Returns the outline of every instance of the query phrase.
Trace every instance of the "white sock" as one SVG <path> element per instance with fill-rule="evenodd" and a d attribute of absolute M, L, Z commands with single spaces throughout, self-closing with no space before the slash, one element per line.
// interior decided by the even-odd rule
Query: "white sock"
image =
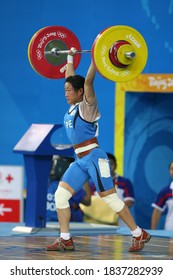
<path fill-rule="evenodd" d="M 139 237 L 142 233 L 142 229 L 141 228 L 137 226 L 137 228 L 133 231 L 131 231 L 132 235 L 135 237 Z"/>
<path fill-rule="evenodd" d="M 71 239 L 70 238 L 70 233 L 61 233 L 60 236 L 62 238 L 65 240 Z"/>

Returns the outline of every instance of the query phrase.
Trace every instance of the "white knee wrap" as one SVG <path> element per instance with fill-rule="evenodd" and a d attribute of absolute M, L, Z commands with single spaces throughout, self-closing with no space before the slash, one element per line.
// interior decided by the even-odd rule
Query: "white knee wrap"
<path fill-rule="evenodd" d="M 117 193 L 112 193 L 114 194 L 111 194 L 105 197 L 102 197 L 102 198 L 109 207 L 116 212 L 118 212 L 122 210 L 125 204 L 124 203 L 118 196 Z"/>
<path fill-rule="evenodd" d="M 60 209 L 64 209 L 70 207 L 69 202 L 69 200 L 72 196 L 72 194 L 67 190 L 60 186 L 59 186 L 55 193 L 55 200 L 56 208 Z"/>

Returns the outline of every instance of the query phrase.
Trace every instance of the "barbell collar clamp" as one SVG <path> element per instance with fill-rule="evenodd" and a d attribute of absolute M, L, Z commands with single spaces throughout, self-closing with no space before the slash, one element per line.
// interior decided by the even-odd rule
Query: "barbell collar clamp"
<path fill-rule="evenodd" d="M 136 55 L 135 52 L 125 52 L 124 54 L 126 58 L 132 58 L 130 59 L 135 58 Z"/>

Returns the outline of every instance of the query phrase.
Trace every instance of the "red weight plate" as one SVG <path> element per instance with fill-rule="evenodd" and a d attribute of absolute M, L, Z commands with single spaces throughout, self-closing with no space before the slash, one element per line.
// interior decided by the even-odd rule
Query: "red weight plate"
<path fill-rule="evenodd" d="M 78 39 L 74 33 L 68 29 L 64 27 L 60 26 L 48 26 L 37 31 L 31 39 L 29 43 L 28 50 L 28 58 L 31 65 L 34 70 L 42 76 L 53 79 L 65 78 L 65 68 L 67 63 L 66 59 L 68 54 L 60 54 L 56 57 L 51 54 L 51 50 L 55 47 L 61 50 L 69 50 L 72 46 L 78 50 L 82 49 L 81 48 L 80 43 Z M 77 53 L 74 58 L 74 69 L 76 69 L 79 64 L 81 57 L 81 53 Z"/>

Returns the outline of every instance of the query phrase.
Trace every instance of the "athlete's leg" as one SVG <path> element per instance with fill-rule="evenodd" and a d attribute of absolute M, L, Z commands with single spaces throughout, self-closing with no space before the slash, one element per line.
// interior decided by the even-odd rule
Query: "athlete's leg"
<path fill-rule="evenodd" d="M 125 223 L 130 229 L 132 231 L 136 230 L 138 227 L 135 221 L 134 220 L 133 216 L 131 214 L 129 209 L 126 205 L 125 203 L 124 206 L 122 210 L 116 213 L 118 214 L 118 215 Z"/>
<path fill-rule="evenodd" d="M 61 181 L 58 186 L 57 190 L 55 194 L 55 199 L 57 214 L 60 227 L 60 231 L 61 233 L 65 233 L 69 233 L 69 225 L 71 214 L 69 200 L 75 193 L 75 192 L 71 187 L 70 185 L 65 182 L 63 182 Z M 67 234 L 65 239 L 69 239 L 69 234 Z M 64 235 L 65 238 L 65 234 Z"/>
<path fill-rule="evenodd" d="M 70 234 L 69 224 L 71 215 L 71 213 L 69 201 L 70 199 L 75 193 L 76 192 L 81 189 L 83 185 L 88 179 L 88 174 L 84 172 L 76 162 L 73 162 L 69 167 L 62 178 L 55 193 L 55 200 L 57 212 L 60 228 L 60 238 L 56 239 L 54 243 L 47 246 L 47 250 L 56 251 L 58 251 L 62 249 L 67 250 L 74 250 L 74 246 L 73 241 Z"/>
<path fill-rule="evenodd" d="M 114 187 L 113 189 L 108 190 L 103 192 L 100 192 L 98 193 L 101 198 L 105 201 L 105 203 L 109 205 L 111 209 L 113 209 L 119 216 L 127 225 L 130 229 L 132 231 L 134 231 L 137 227 L 137 226 L 128 208 L 125 204 L 117 195 L 117 194 Z"/>
<path fill-rule="evenodd" d="M 112 180 L 110 170 L 110 166 L 107 158 L 104 154 L 100 149 L 94 149 L 90 156 L 90 162 L 92 162 L 92 166 L 89 170 L 89 173 L 96 187 L 96 189 L 99 194 L 108 206 L 116 212 L 119 216 L 127 225 L 131 231 L 133 237 L 131 246 L 128 251 L 139 251 L 143 248 L 145 243 L 149 241 L 151 237 L 149 234 L 139 227 L 138 227 L 131 214 L 128 208 L 124 203 L 118 196 L 115 190 Z M 86 159 L 87 161 L 87 156 Z"/>
<path fill-rule="evenodd" d="M 150 234 L 145 231 L 139 227 L 138 227 L 133 218 L 128 208 L 121 199 L 119 199 L 116 193 L 111 193 L 111 190 L 110 190 L 103 192 L 99 193 L 99 194 L 102 198 L 110 207 L 112 209 L 116 212 L 119 216 L 127 225 L 130 229 L 133 237 L 131 246 L 129 247 L 129 251 L 132 252 L 137 252 L 143 249 L 145 243 L 147 243 L 150 239 L 151 238 Z"/>
<path fill-rule="evenodd" d="M 76 162 L 73 162 L 69 167 L 63 176 L 60 182 L 56 192 L 55 195 L 55 199 L 58 216 L 59 223 L 60 225 L 60 229 L 62 233 L 66 233 L 69 232 L 69 224 L 71 213 L 70 209 L 69 200 L 75 193 L 81 189 L 84 184 L 88 179 L 88 174 L 84 172 Z"/>

